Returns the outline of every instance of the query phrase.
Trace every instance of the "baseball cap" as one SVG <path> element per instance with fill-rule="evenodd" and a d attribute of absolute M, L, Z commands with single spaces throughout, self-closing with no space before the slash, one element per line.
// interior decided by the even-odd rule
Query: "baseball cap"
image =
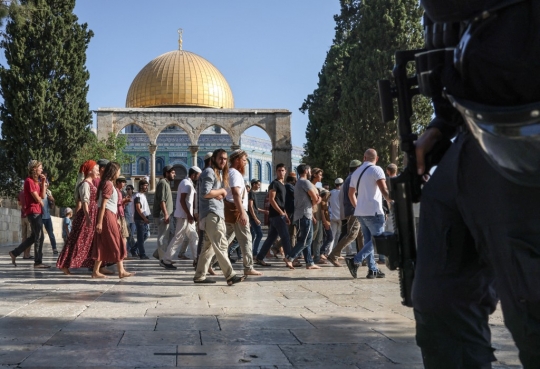
<path fill-rule="evenodd" d="M 343 182 L 344 182 L 342 178 L 337 178 L 334 183 L 337 184 L 343 184 Z"/>
<path fill-rule="evenodd" d="M 204 160 L 206 160 L 212 157 L 213 153 L 211 152 L 207 152 L 204 157 Z"/>
<path fill-rule="evenodd" d="M 127 182 L 125 176 L 119 176 L 116 180 L 116 182 Z"/>
<path fill-rule="evenodd" d="M 362 162 L 359 160 L 355 160 L 357 159 L 350 161 L 349 167 L 352 168 L 358 167 L 362 165 Z"/>

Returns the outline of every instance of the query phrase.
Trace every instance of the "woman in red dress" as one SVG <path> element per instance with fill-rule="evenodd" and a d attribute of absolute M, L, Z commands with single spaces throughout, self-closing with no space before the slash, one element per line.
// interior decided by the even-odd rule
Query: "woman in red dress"
<path fill-rule="evenodd" d="M 96 261 L 94 267 L 92 278 L 107 278 L 104 274 L 99 271 L 101 263 L 116 263 L 118 271 L 119 278 L 131 277 L 135 273 L 130 273 L 125 270 L 123 265 L 123 261 L 127 254 L 122 238 L 119 224 L 117 220 L 118 195 L 113 184 L 120 175 L 120 167 L 118 163 L 114 162 L 110 162 L 106 167 L 97 190 L 97 196 L 98 212 L 96 224 L 96 231 L 94 239 L 94 246 L 92 250 L 92 258 Z"/>
<path fill-rule="evenodd" d="M 92 183 L 93 179 L 99 176 L 99 167 L 94 160 L 88 160 L 81 166 L 80 171 L 85 177 L 85 180 L 78 184 L 75 192 L 76 196 L 75 201 L 83 204 L 77 212 L 73 221 L 72 229 L 55 265 L 67 275 L 71 274 L 68 268 L 79 268 L 84 267 L 91 268 L 95 265 L 92 256 L 92 247 L 95 230 L 95 223 L 97 211 L 96 196 L 97 189 Z"/>

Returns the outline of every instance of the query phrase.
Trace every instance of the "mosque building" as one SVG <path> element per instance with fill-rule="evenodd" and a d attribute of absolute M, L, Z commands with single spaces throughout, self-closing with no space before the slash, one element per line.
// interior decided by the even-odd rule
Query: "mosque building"
<path fill-rule="evenodd" d="M 244 179 L 249 180 L 256 178 L 260 180 L 264 191 L 274 177 L 273 152 L 274 148 L 271 139 L 248 136 L 242 132 L 235 143 L 224 127 L 216 125 L 206 128 L 198 135 L 197 148 L 193 151 L 193 141 L 180 124 L 174 124 L 174 120 L 159 132 L 155 143 L 149 145 L 148 131 L 139 124 L 125 125 L 121 132 L 127 136 L 128 143 L 124 151 L 135 159 L 132 163 L 123 166 L 122 173 L 134 183 L 140 178 L 154 176 L 154 180 L 162 177 L 163 166 L 173 165 L 176 173 L 174 190 L 181 179 L 186 177 L 189 168 L 194 164 L 202 168 L 204 155 L 218 148 L 223 148 L 229 152 L 238 147 L 248 152 L 248 165 Z M 222 111 L 240 111 L 245 113 L 249 110 L 234 109 L 234 97 L 226 79 L 215 66 L 201 56 L 182 49 L 181 29 L 180 31 L 179 48 L 159 56 L 148 63 L 137 75 L 130 86 L 126 100 L 126 110 L 131 113 L 134 108 L 137 112 L 146 110 L 165 112 L 169 109 L 181 109 L 184 114 L 193 114 L 204 121 L 205 112 L 209 109 L 223 109 Z M 303 148 L 290 145 L 291 170 L 295 171 L 300 162 L 303 152 Z M 257 110 L 250 109 L 250 115 L 257 114 Z M 149 146 L 155 146 L 154 153 L 149 150 Z M 151 169 L 154 160 L 155 168 Z"/>

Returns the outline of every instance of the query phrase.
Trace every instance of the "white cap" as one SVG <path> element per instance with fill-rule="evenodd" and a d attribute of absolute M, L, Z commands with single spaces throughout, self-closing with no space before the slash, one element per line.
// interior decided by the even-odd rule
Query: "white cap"
<path fill-rule="evenodd" d="M 204 155 L 204 160 L 206 160 L 212 157 L 213 153 L 211 152 L 207 152 L 205 156 Z"/>
<path fill-rule="evenodd" d="M 344 182 L 342 178 L 338 178 L 335 180 L 335 184 L 343 184 L 343 182 Z"/>
<path fill-rule="evenodd" d="M 197 166 L 193 166 L 189 169 L 192 170 L 198 173 L 202 173 L 201 169 Z"/>

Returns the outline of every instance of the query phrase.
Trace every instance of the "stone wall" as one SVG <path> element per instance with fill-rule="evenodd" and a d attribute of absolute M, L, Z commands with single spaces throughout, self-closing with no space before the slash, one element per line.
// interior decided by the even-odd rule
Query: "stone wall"
<path fill-rule="evenodd" d="M 21 225 L 20 210 L 1 207 L 0 210 L 0 246 L 14 244 L 19 244 L 21 241 Z M 61 249 L 63 244 L 62 235 L 62 218 L 52 216 L 53 228 L 58 248 Z M 48 243 L 50 242 L 47 234 L 45 231 L 45 242 Z"/>

